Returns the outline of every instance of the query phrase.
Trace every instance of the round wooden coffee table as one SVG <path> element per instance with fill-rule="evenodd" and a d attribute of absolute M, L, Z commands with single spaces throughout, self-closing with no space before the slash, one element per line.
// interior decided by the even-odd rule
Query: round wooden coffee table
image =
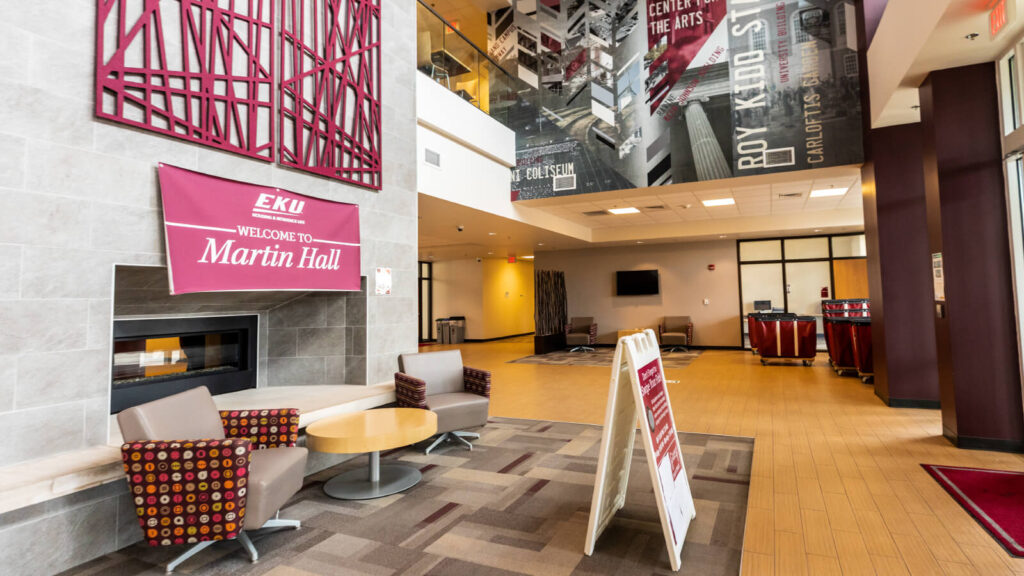
<path fill-rule="evenodd" d="M 379 452 L 412 444 L 433 436 L 437 429 L 437 415 L 432 411 L 413 408 L 383 408 L 336 416 L 317 421 L 306 428 L 307 446 L 312 451 L 342 454 L 369 452 L 369 470 L 357 469 L 342 473 L 325 483 L 323 492 L 334 498 L 350 500 L 372 499 L 400 492 L 417 484 L 421 478 L 421 472 L 415 467 L 393 463 L 381 465 Z"/>

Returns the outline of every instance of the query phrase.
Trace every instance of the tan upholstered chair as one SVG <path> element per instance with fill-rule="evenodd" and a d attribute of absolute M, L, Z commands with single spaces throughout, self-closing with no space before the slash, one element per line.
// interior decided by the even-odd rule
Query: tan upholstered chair
<path fill-rule="evenodd" d="M 664 347 L 667 346 L 671 347 L 669 351 L 672 352 L 681 350 L 686 352 L 688 346 L 692 345 L 693 335 L 693 325 L 690 316 L 665 316 L 659 327 L 660 344 Z"/>
<path fill-rule="evenodd" d="M 238 540 L 256 563 L 258 553 L 244 530 L 279 527 L 300 528 L 300 521 L 277 519 L 277 511 L 302 487 L 307 455 L 306 448 L 296 446 L 300 413 L 295 409 L 218 411 L 207 388 L 200 386 L 184 392 L 124 410 L 117 417 L 123 438 L 122 454 L 130 491 L 145 539 L 151 546 L 194 544 L 167 565 L 167 573 L 171 572 L 181 563 L 218 540 Z"/>
<path fill-rule="evenodd" d="M 428 409 L 437 414 L 437 429 L 439 436 L 425 451 L 426 455 L 444 441 L 458 441 L 472 451 L 472 445 L 467 439 L 480 438 L 478 433 L 462 430 L 487 424 L 491 377 L 490 372 L 463 366 L 460 350 L 446 350 L 444 351 L 399 355 L 399 372 L 395 374 L 395 383 L 398 406 Z"/>
<path fill-rule="evenodd" d="M 566 345 L 573 347 L 569 352 L 584 351 L 593 351 L 597 340 L 597 324 L 593 322 L 593 317 L 573 317 L 566 326 Z"/>

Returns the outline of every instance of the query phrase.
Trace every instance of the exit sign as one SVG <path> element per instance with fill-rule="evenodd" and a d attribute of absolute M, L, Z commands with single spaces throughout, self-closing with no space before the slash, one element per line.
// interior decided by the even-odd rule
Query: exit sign
<path fill-rule="evenodd" d="M 1006 0 L 998 0 L 990 12 L 989 18 L 990 20 L 990 33 L 992 38 L 995 38 L 1001 30 L 1005 27 L 1008 22 L 1008 15 L 1007 11 Z"/>
<path fill-rule="evenodd" d="M 514 256 L 509 256 L 507 261 L 508 261 L 509 264 L 515 264 L 516 262 L 516 257 Z"/>

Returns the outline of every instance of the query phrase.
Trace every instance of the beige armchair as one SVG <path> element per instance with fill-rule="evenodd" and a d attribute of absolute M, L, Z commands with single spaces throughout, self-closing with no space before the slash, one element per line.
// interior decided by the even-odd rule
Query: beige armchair
<path fill-rule="evenodd" d="M 678 350 L 687 351 L 688 346 L 692 345 L 693 337 L 693 324 L 690 316 L 665 316 L 659 327 L 660 346 L 670 346 L 669 352 L 680 351 Z"/>
<path fill-rule="evenodd" d="M 172 572 L 178 565 L 218 540 L 237 540 L 248 552 L 253 563 L 259 555 L 245 531 L 263 528 L 286 527 L 299 529 L 300 521 L 277 519 L 277 511 L 302 487 L 307 455 L 306 448 L 296 446 L 300 413 L 295 409 L 218 411 L 207 388 L 200 387 L 124 410 L 116 416 L 123 438 L 122 455 L 131 495 L 145 540 L 152 546 L 190 544 L 194 545 L 167 564 L 167 573 Z"/>
<path fill-rule="evenodd" d="M 566 326 L 566 345 L 572 347 L 570 352 L 583 351 L 594 351 L 593 347 L 597 341 L 597 324 L 593 322 L 593 317 L 573 317 Z"/>
<path fill-rule="evenodd" d="M 437 414 L 437 430 L 439 435 L 425 451 L 426 455 L 443 442 L 458 441 L 472 451 L 472 444 L 467 440 L 479 438 L 479 433 L 463 431 L 463 429 L 486 425 L 488 414 L 491 376 L 490 372 L 463 366 L 460 350 L 446 350 L 444 351 L 399 355 L 399 372 L 395 374 L 395 383 L 398 406 L 428 409 Z"/>

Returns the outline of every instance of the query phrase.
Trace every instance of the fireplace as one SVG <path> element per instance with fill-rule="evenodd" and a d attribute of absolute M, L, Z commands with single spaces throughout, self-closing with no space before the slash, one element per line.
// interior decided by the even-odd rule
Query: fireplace
<path fill-rule="evenodd" d="M 213 395 L 257 387 L 257 349 L 258 315 L 238 315 L 213 317 L 203 316 L 171 318 L 115 319 L 113 329 L 111 413 L 200 386 L 206 386 Z"/>

